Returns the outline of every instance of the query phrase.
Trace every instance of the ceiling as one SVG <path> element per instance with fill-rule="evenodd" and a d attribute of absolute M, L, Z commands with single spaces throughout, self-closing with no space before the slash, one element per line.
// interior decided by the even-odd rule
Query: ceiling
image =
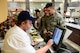
<path fill-rule="evenodd" d="M 30 0 L 30 2 L 51 2 L 53 0 Z M 11 1 L 18 2 L 25 2 L 27 0 L 6 0 L 9 2 L 13 2 Z M 80 0 L 69 0 L 67 1 L 76 2 L 80 2 Z M 55 2 L 63 2 L 65 0 L 55 0 Z"/>
<path fill-rule="evenodd" d="M 69 5 L 69 7 L 80 7 L 80 2 L 71 2 Z"/>
<path fill-rule="evenodd" d="M 32 2 L 51 2 L 53 0 L 29 0 Z M 55 0 L 55 2 L 62 2 L 64 0 Z"/>
<path fill-rule="evenodd" d="M 53 0 L 30 0 L 30 2 L 51 2 Z M 9 2 L 13 2 L 11 1 L 18 2 L 25 2 L 25 0 L 6 0 Z M 55 2 L 63 2 L 63 0 L 55 0 Z"/>

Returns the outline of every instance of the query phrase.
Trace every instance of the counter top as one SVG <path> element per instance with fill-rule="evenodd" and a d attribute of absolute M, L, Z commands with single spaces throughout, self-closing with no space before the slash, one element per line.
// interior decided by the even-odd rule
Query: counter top
<path fill-rule="evenodd" d="M 74 48 L 80 52 L 80 46 L 68 39 L 65 41 L 67 43 Z"/>
<path fill-rule="evenodd" d="M 80 30 L 80 25 L 76 24 L 68 23 L 66 23 L 66 25 L 74 28 Z"/>

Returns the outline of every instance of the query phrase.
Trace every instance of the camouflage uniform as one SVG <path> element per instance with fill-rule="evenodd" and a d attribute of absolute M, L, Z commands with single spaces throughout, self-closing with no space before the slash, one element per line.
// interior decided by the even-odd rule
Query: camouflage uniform
<path fill-rule="evenodd" d="M 40 26 L 40 30 L 42 31 L 46 29 L 45 25 L 46 27 L 46 21 L 45 23 L 46 20 L 49 16 L 44 15 L 41 19 Z"/>
<path fill-rule="evenodd" d="M 46 26 L 46 20 L 49 16 L 44 15 L 41 19 L 40 26 L 40 34 L 43 39 L 44 37 L 44 41 L 46 39 L 45 34 L 44 36 L 43 32 L 46 28 L 47 24 Z"/>
<path fill-rule="evenodd" d="M 53 31 L 55 27 L 56 26 L 65 27 L 65 22 L 62 16 L 57 12 L 55 12 L 54 15 L 50 15 L 49 18 L 47 18 L 45 22 L 47 23 L 44 23 L 48 25 L 45 26 L 47 30 L 48 31 L 54 32 Z"/>
<path fill-rule="evenodd" d="M 47 40 L 51 38 L 50 37 L 43 34 L 43 32 L 46 28 L 47 31 L 49 31 L 53 32 L 56 25 L 60 26 L 61 27 L 65 27 L 65 26 L 64 22 L 65 24 L 63 17 L 57 12 L 55 12 L 54 15 L 44 16 L 41 18 L 41 22 L 40 33 L 42 37 L 43 37 L 46 42 L 49 41 Z"/>

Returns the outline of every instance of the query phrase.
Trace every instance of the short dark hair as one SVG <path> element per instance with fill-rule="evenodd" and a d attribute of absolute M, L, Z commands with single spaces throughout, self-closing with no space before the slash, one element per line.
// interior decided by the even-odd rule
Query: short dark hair
<path fill-rule="evenodd" d="M 36 9 L 35 11 L 36 15 L 38 11 L 40 14 L 40 10 L 38 9 Z"/>
<path fill-rule="evenodd" d="M 35 12 L 40 12 L 40 10 L 38 9 L 36 9 Z"/>
<path fill-rule="evenodd" d="M 17 21 L 16 24 L 18 26 L 20 26 L 22 22 L 25 22 L 26 24 L 26 20 L 22 21 L 24 20 L 19 20 L 21 21 Z"/>
<path fill-rule="evenodd" d="M 24 20 L 19 20 L 21 21 L 17 21 L 16 24 L 18 26 L 20 26 L 23 21 Z"/>
<path fill-rule="evenodd" d="M 54 6 L 51 4 L 53 3 L 47 3 L 45 7 L 46 8 Z"/>

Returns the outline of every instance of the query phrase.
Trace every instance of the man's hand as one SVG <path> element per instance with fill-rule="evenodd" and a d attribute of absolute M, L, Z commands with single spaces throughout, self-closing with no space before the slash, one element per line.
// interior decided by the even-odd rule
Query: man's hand
<path fill-rule="evenodd" d="M 45 36 L 46 35 L 52 36 L 53 34 L 53 33 L 49 31 L 47 33 L 47 30 L 43 30 L 45 31 L 43 32 Z"/>
<path fill-rule="evenodd" d="M 50 47 L 53 45 L 53 40 L 51 38 L 47 43 L 46 45 Z"/>
<path fill-rule="evenodd" d="M 43 33 L 45 36 L 47 32 L 47 30 L 44 30 Z"/>
<path fill-rule="evenodd" d="M 36 53 L 46 53 L 49 48 L 53 45 L 53 41 L 54 40 L 50 39 L 45 46 L 37 50 L 36 49 Z"/>
<path fill-rule="evenodd" d="M 53 33 L 49 31 L 48 30 L 48 35 L 51 36 L 53 35 Z"/>

